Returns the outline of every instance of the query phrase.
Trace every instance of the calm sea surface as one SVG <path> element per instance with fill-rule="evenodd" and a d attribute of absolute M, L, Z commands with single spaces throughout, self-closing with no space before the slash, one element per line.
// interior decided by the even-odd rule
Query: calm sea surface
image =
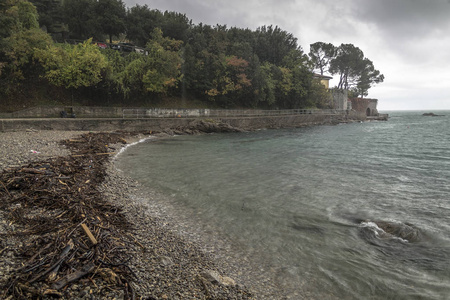
<path fill-rule="evenodd" d="M 268 270 L 290 295 L 305 293 L 318 299 L 450 299 L 450 112 L 435 112 L 446 116 L 436 117 L 424 117 L 421 112 L 389 112 L 391 118 L 386 122 L 371 122 L 332 126 L 321 126 L 295 129 L 267 130 L 245 133 L 196 136 L 182 136 L 157 140 L 149 140 L 129 148 L 118 157 L 117 165 L 125 174 L 170 197 L 172 204 L 187 212 L 195 212 L 195 222 L 200 225 L 207 224 L 240 246 L 234 250 L 263 263 L 261 267 Z"/>

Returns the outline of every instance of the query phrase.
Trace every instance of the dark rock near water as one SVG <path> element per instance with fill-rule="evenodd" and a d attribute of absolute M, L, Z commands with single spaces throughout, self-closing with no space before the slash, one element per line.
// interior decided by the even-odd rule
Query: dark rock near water
<path fill-rule="evenodd" d="M 445 116 L 443 115 L 439 115 L 432 113 L 424 113 L 423 116 L 430 116 L 434 117 L 441 116 Z"/>
<path fill-rule="evenodd" d="M 418 241 L 420 237 L 420 233 L 418 229 L 411 224 L 407 223 L 403 223 L 385 222 L 380 221 L 376 222 L 376 224 L 387 233 L 393 235 L 393 236 L 401 238 L 408 241 L 409 242 L 414 242 Z"/>
<path fill-rule="evenodd" d="M 183 132 L 186 134 L 210 133 L 229 132 L 243 132 L 242 128 L 237 128 L 230 125 L 226 123 L 216 120 L 211 120 L 206 119 L 202 120 L 195 120 L 189 123 L 188 127 L 181 128 L 177 128 L 176 132 Z"/>
<path fill-rule="evenodd" d="M 409 223 L 396 222 L 380 221 L 366 221 L 363 223 L 368 223 L 370 222 L 376 224 L 376 226 L 384 232 L 378 233 L 380 238 L 385 239 L 396 238 L 400 238 L 409 242 L 417 242 L 420 240 L 421 234 L 419 229 L 413 225 Z"/>

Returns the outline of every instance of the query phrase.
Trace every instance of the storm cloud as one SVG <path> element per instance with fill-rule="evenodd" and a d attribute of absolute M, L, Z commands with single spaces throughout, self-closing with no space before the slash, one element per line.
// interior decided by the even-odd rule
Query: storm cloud
<path fill-rule="evenodd" d="M 200 22 L 211 25 L 219 24 L 254 29 L 263 25 L 277 25 L 283 29 L 294 34 L 298 39 L 299 44 L 305 52 L 309 52 L 309 45 L 317 41 L 330 42 L 337 46 L 343 43 L 351 43 L 360 48 L 364 53 L 385 76 L 385 82 L 369 90 L 369 97 L 378 98 L 380 110 L 403 109 L 450 109 L 450 68 L 446 67 L 450 59 L 450 37 L 447 33 L 450 27 L 450 0 L 434 0 L 430 1 L 416 0 L 325 0 L 321 1 L 315 0 L 230 0 L 226 1 L 204 0 L 125 0 L 127 7 L 147 4 L 151 9 L 174 11 L 183 13 L 196 24 Z"/>

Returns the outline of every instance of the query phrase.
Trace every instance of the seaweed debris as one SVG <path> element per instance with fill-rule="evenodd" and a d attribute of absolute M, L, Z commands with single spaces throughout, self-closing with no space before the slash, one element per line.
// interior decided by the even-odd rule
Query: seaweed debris
<path fill-rule="evenodd" d="M 114 151 L 109 145 L 125 142 L 126 133 L 90 133 L 63 142 L 72 152 L 71 156 L 50 158 L 43 161 L 31 163 L 25 166 L 7 169 L 0 174 L 0 208 L 6 216 L 8 231 L 0 235 L 12 237 L 20 236 L 26 241 L 15 246 L 14 253 L 21 265 L 16 265 L 2 281 L 3 285 L 0 290 L 0 299 L 40 299 L 54 297 L 63 297 L 72 298 L 70 286 L 80 281 L 96 290 L 96 296 L 101 297 L 112 292 L 126 299 L 135 299 L 137 296 L 130 283 L 136 278 L 128 264 L 127 245 L 136 241 L 130 233 L 132 227 L 120 209 L 104 201 L 96 187 L 105 178 L 105 170 L 103 166 Z M 0 254 L 12 245 L 0 245 Z"/>

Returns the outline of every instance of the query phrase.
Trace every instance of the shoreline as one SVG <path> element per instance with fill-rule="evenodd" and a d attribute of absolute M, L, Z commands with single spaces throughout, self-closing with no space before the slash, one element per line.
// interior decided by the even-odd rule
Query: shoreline
<path fill-rule="evenodd" d="M 197 224 L 195 210 L 177 206 L 168 195 L 164 195 L 148 187 L 144 187 L 138 182 L 126 176 L 115 165 L 116 155 L 110 162 L 107 168 L 108 172 L 108 178 L 114 178 L 113 185 L 106 183 L 106 191 L 111 192 L 110 188 L 114 186 L 113 191 L 117 189 L 117 182 L 121 182 L 124 187 L 119 188 L 127 191 L 120 201 L 125 204 L 131 202 L 140 208 L 141 213 L 154 220 L 162 227 L 174 233 L 183 240 L 193 245 L 212 259 L 222 273 L 227 274 L 239 284 L 249 288 L 254 298 L 258 299 L 299 299 L 301 291 L 298 291 L 287 296 L 283 286 L 274 282 L 274 274 L 269 274 L 272 270 L 262 267 L 263 259 L 258 264 L 256 259 L 250 259 L 250 254 L 243 253 L 237 242 L 231 240 L 220 232 L 220 228 L 207 224 Z M 161 138 L 176 138 L 173 136 L 142 138 L 146 141 Z M 127 147 L 137 143 L 133 143 L 126 146 Z M 112 201 L 116 202 L 113 195 Z M 294 293 L 296 297 L 291 298 Z"/>
<path fill-rule="evenodd" d="M 114 166 L 114 158 L 109 158 L 103 167 L 106 175 L 104 180 L 95 187 L 107 202 L 119 209 L 134 228 L 130 231 L 131 243 L 125 245 L 125 251 L 130 259 L 127 264 L 132 274 L 130 284 L 139 297 L 150 299 L 281 299 L 285 298 L 267 282 L 263 282 L 252 274 L 245 274 L 251 270 L 243 267 L 242 262 L 233 262 L 227 261 L 230 257 L 220 251 L 228 246 L 225 241 L 212 241 L 210 245 L 202 244 L 205 240 L 192 238 L 194 235 L 187 233 L 190 229 L 177 222 L 177 215 L 170 215 L 170 209 L 160 204 L 165 200 L 145 204 L 137 196 L 145 194 L 145 198 L 162 197 L 157 194 L 149 195 L 148 191 L 142 190 L 137 183 L 123 176 Z M 53 131 L 28 131 L 0 133 L 0 138 L 5 141 L 0 148 L 4 155 L 0 159 L 0 173 L 4 173 L 36 161 L 45 161 L 53 157 L 61 156 L 66 159 L 70 156 L 68 149 L 59 145 L 58 141 L 78 138 L 82 132 Z M 26 263 L 20 250 L 31 243 L 36 236 L 24 237 L 10 234 L 17 228 L 8 221 L 10 208 L 0 209 L 0 234 L 6 237 L 0 244 L 0 285 L 4 286 L 10 278 L 16 276 L 14 272 Z M 105 295 L 105 286 L 112 284 L 105 280 L 98 273 L 91 271 L 89 278 L 92 282 L 81 279 L 68 287 L 64 292 L 54 293 L 63 299 L 86 299 L 90 297 L 135 299 L 127 296 L 127 290 L 114 289 Z M 27 287 L 21 286 L 21 291 L 26 295 L 40 292 L 43 299 L 52 297 L 45 293 L 49 283 L 47 279 L 43 284 L 31 284 L 27 293 Z M 121 151 L 122 145 L 115 144 L 107 146 L 114 151 Z M 128 147 L 140 137 L 127 137 Z M 5 190 L 0 190 L 0 196 L 6 197 Z M 35 152 L 24 152 L 32 146 Z M 15 299 L 14 295 L 10 295 L 10 299 Z M 242 284 L 249 284 L 248 288 Z"/>

